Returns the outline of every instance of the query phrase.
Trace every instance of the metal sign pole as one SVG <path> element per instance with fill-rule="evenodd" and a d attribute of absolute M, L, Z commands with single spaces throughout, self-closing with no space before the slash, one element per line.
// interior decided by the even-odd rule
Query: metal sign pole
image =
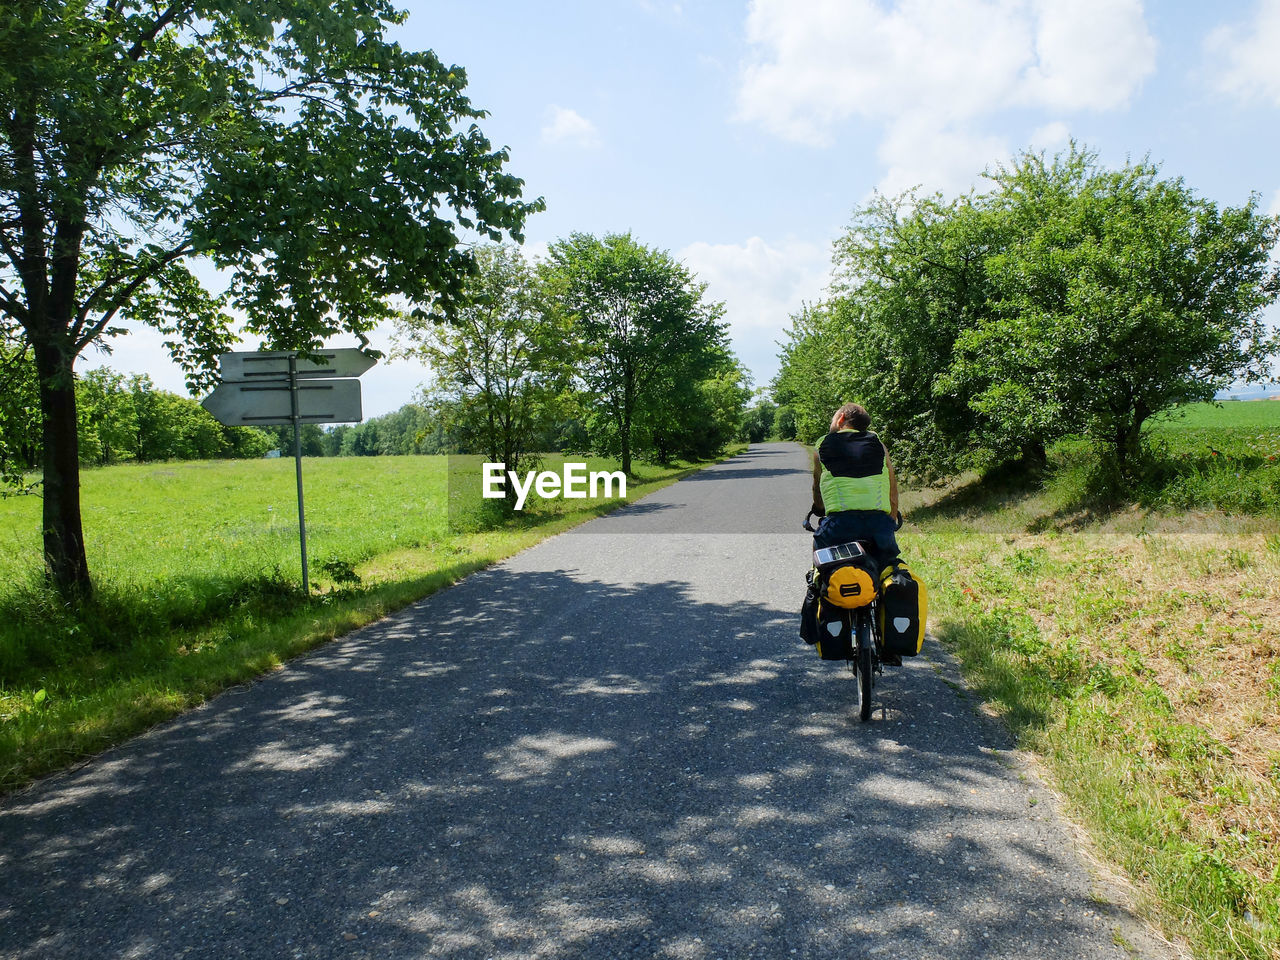
<path fill-rule="evenodd" d="M 301 434 L 300 428 L 296 357 L 289 356 L 289 377 L 291 401 L 291 419 L 293 424 L 298 504 L 298 516 L 301 551 L 301 563 L 304 593 L 309 595 L 309 578 L 302 473 Z"/>

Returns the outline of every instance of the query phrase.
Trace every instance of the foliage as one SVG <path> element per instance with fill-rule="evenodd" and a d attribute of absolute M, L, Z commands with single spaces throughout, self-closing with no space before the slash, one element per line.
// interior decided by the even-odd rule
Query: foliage
<path fill-rule="evenodd" d="M 777 408 L 775 419 L 775 432 L 778 440 L 795 440 L 797 436 L 797 428 L 795 414 L 791 406 L 787 404 L 780 404 Z"/>
<path fill-rule="evenodd" d="M 36 376 L 29 349 L 0 340 L 0 487 L 24 488 L 24 473 L 35 464 L 42 443 L 38 408 L 39 400 Z"/>
<path fill-rule="evenodd" d="M 775 398 L 792 413 L 792 436 L 804 443 L 813 442 L 827 431 L 833 411 L 845 402 L 864 398 L 860 385 L 852 374 L 867 369 L 856 354 L 865 344 L 849 334 L 839 302 L 805 305 L 791 317 L 791 326 L 786 332 L 787 341 L 782 345 L 780 370 L 772 385 Z"/>
<path fill-rule="evenodd" d="M 1154 414 L 1188 402 L 1208 400 L 1231 381 L 1259 382 L 1268 375 L 1268 356 L 1279 342 L 1267 329 L 1260 313 L 1280 292 L 1269 256 L 1278 236 L 1275 222 L 1258 214 L 1256 196 L 1244 208 L 1223 208 L 1195 195 L 1180 179 L 1159 179 L 1157 168 L 1145 162 L 1114 170 L 1098 170 L 1095 155 L 1074 148 L 1051 163 L 1031 153 L 990 175 L 998 190 L 987 202 L 992 215 L 1013 224 L 1011 239 L 985 263 L 991 287 L 989 311 L 961 336 L 951 382 L 1006 435 L 1045 440 L 1076 433 L 1112 446 L 1122 474 L 1138 454 L 1143 425 Z"/>
<path fill-rule="evenodd" d="M 715 456 L 739 436 L 744 406 L 751 395 L 750 376 L 729 351 L 708 351 L 699 356 L 696 364 L 672 364 L 657 376 L 645 402 L 638 404 L 633 436 L 636 450 L 663 465 L 677 458 L 706 459 Z"/>
<path fill-rule="evenodd" d="M 6 259 L 0 267 L 0 312 L 34 354 L 45 426 L 45 550 L 51 574 L 64 591 L 85 592 L 89 583 L 80 524 L 73 367 L 82 350 L 111 333 L 111 322 L 120 315 L 159 329 L 193 385 L 209 382 L 213 359 L 233 342 L 228 306 L 244 312 L 246 329 L 276 347 L 309 349 L 342 330 L 360 337 L 390 313 L 393 294 L 451 313 L 474 264 L 458 228 L 493 238 L 518 237 L 524 219 L 542 204 L 519 201 L 521 182 L 505 172 L 506 150 L 494 150 L 472 121 L 483 116 L 463 94 L 466 74 L 428 52 L 408 52 L 385 37 L 386 28 L 405 18 L 385 0 L 330 5 L 316 1 L 156 4 L 146 0 L 14 0 L 0 17 L 0 238 Z M 201 255 L 232 274 L 226 295 L 208 293 L 187 265 Z"/>
<path fill-rule="evenodd" d="M 411 402 L 390 413 L 369 419 L 357 425 L 341 425 L 331 428 L 317 438 L 314 451 L 309 444 L 304 450 L 304 455 L 327 456 L 357 456 L 431 454 L 447 452 L 445 441 L 439 422 L 425 406 Z"/>
<path fill-rule="evenodd" d="M 78 448 L 82 464 L 98 466 L 131 461 L 183 460 L 260 457 L 275 445 L 274 433 L 255 428 L 223 426 L 192 399 L 156 389 L 148 374 L 126 376 L 102 366 L 77 377 L 75 384 L 78 424 Z M 22 364 L 17 356 L 12 363 L 13 393 L 7 397 L 7 408 L 15 412 L 0 418 L 0 447 L 15 451 L 10 459 L 17 474 L 36 469 L 41 461 L 42 441 L 38 411 L 29 401 L 35 398 L 35 371 L 30 363 Z"/>
<path fill-rule="evenodd" d="M 671 390 L 679 390 L 688 399 L 693 385 L 726 369 L 726 326 L 720 321 L 724 305 L 704 301 L 705 287 L 667 252 L 644 247 L 627 234 L 610 234 L 601 238 L 576 232 L 552 245 L 542 274 L 552 294 L 572 317 L 576 338 L 583 348 L 577 371 L 586 410 L 585 425 L 597 450 L 619 453 L 624 471 L 631 473 L 633 455 L 647 449 L 661 457 L 673 455 L 679 448 L 679 436 L 696 428 L 684 414 L 690 410 L 673 401 Z"/>
<path fill-rule="evenodd" d="M 1278 339 L 1262 322 L 1262 310 L 1280 294 L 1277 268 L 1267 262 L 1279 222 L 1260 215 L 1254 198 L 1242 208 L 1219 208 L 1145 162 L 1110 171 L 1099 166 L 1095 155 L 1074 145 L 1051 161 L 1030 152 L 988 174 L 993 189 L 947 202 L 938 196 L 872 200 L 836 245 L 836 281 L 829 302 L 806 307 L 793 318 L 774 387 L 778 401 L 794 407 L 800 439 L 822 432 L 833 408 L 848 400 L 863 402 L 890 443 L 902 473 L 929 481 L 1015 459 L 1041 466 L 1049 444 L 1076 433 L 1111 446 L 1119 474 L 1131 476 L 1145 421 L 1159 412 L 1192 400 L 1205 400 L 1232 380 L 1263 380 Z"/>
<path fill-rule="evenodd" d="M 489 246 L 476 249 L 477 270 L 466 286 L 467 303 L 447 326 L 427 318 L 403 316 L 397 326 L 403 353 L 427 363 L 432 377 L 424 389 L 424 399 L 455 447 L 483 453 L 490 462 L 505 463 L 507 470 L 523 472 L 538 450 L 547 448 L 546 439 L 564 409 L 563 396 L 569 387 L 573 350 L 568 325 L 519 251 L 510 246 Z"/>
<path fill-rule="evenodd" d="M 740 438 L 752 443 L 758 443 L 773 438 L 775 434 L 775 421 L 777 417 L 778 407 L 764 396 L 757 396 L 756 402 L 743 412 L 742 424 Z"/>

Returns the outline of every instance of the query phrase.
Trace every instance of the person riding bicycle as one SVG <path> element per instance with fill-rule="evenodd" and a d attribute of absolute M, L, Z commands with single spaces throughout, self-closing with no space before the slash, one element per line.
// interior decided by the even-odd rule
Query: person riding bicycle
<path fill-rule="evenodd" d="M 878 562 L 883 567 L 900 556 L 894 531 L 901 526 L 896 475 L 886 447 L 876 434 L 869 430 L 871 419 L 865 408 L 855 403 L 846 403 L 835 412 L 828 435 L 815 448 L 813 462 L 813 513 L 821 518 L 813 538 L 814 549 L 857 540 L 870 541 L 875 545 Z"/>

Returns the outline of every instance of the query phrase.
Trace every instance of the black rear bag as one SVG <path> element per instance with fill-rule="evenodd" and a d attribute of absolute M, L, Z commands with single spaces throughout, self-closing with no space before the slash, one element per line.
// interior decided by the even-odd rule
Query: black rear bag
<path fill-rule="evenodd" d="M 884 648 L 888 653 L 906 657 L 915 657 L 920 651 L 923 639 L 927 600 L 924 586 L 904 564 L 896 562 L 884 571 L 880 602 L 880 630 Z"/>
<path fill-rule="evenodd" d="M 853 611 L 838 607 L 826 601 L 820 601 L 817 616 L 819 638 L 815 644 L 821 660 L 847 660 L 852 658 L 854 654 L 852 636 Z"/>

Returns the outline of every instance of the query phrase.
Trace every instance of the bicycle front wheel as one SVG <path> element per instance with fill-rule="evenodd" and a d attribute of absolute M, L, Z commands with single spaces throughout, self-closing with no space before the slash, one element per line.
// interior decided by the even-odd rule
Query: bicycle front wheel
<path fill-rule="evenodd" d="M 873 642 L 869 615 L 863 611 L 859 611 L 857 626 L 856 647 L 855 654 L 859 696 L 859 715 L 861 721 L 866 722 L 870 720 L 872 708 L 871 703 L 873 680 Z"/>

